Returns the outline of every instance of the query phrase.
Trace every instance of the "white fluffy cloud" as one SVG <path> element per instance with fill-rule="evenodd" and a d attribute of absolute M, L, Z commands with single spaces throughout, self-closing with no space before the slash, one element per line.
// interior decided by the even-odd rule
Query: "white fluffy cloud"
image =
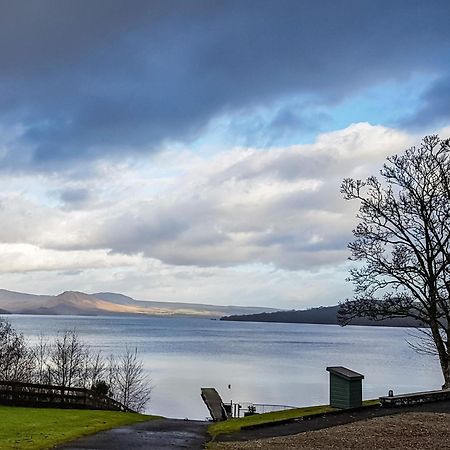
<path fill-rule="evenodd" d="M 346 246 L 354 221 L 355 206 L 345 203 L 339 193 L 340 181 L 347 176 L 365 176 L 374 172 L 387 155 L 410 144 L 410 137 L 396 131 L 360 123 L 343 130 L 321 136 L 315 144 L 270 150 L 238 149 L 222 153 L 207 161 L 200 161 L 176 177 L 176 181 L 163 192 L 153 194 L 140 189 L 139 184 L 129 188 L 117 197 L 96 210 L 60 212 L 67 218 L 60 219 L 60 229 L 65 233 L 41 234 L 41 241 L 53 248 L 75 250 L 98 248 L 109 249 L 114 253 L 135 254 L 140 253 L 168 264 L 210 267 L 252 263 L 272 264 L 278 268 L 307 270 L 311 268 L 337 264 L 345 260 Z"/>
<path fill-rule="evenodd" d="M 0 260 L 0 273 L 44 271 L 73 271 L 77 272 L 81 270 L 103 268 L 128 267 L 134 267 L 142 259 L 137 256 L 133 256 L 114 254 L 110 254 L 105 250 L 72 251 L 70 252 L 47 249 L 28 244 L 0 244 L 0 253 L 2 257 Z"/>
<path fill-rule="evenodd" d="M 349 290 L 340 283 L 347 254 L 346 246 L 355 222 L 356 205 L 343 201 L 338 189 L 344 177 L 364 177 L 377 172 L 386 156 L 398 152 L 418 140 L 397 130 L 360 122 L 340 131 L 323 134 L 312 144 L 262 150 L 249 148 L 232 149 L 207 158 L 196 157 L 188 151 L 170 151 L 139 163 L 115 165 L 103 163 L 96 166 L 95 177 L 61 179 L 55 176 L 20 178 L 4 177 L 0 182 L 3 193 L 0 197 L 0 248 L 5 256 L 0 268 L 7 287 L 15 286 L 21 271 L 70 271 L 69 275 L 49 285 L 69 289 L 68 280 L 82 290 L 113 289 L 141 297 L 191 301 L 227 301 L 224 295 L 214 295 L 217 290 L 230 296 L 234 303 L 274 303 L 278 297 L 281 306 L 290 305 L 297 299 L 311 305 L 320 298 L 324 304 L 332 292 Z M 333 278 L 330 273 L 341 274 L 325 287 L 313 287 L 304 280 L 312 279 L 322 283 Z M 300 295 L 295 286 L 297 282 L 304 288 Z M 49 281 L 49 274 L 40 278 Z"/>

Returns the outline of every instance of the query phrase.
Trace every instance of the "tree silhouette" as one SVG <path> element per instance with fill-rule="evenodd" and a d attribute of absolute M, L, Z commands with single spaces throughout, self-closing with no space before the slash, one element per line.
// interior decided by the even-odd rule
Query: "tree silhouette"
<path fill-rule="evenodd" d="M 429 351 L 431 341 L 433 351 L 438 355 L 444 379 L 444 388 L 450 388 L 450 139 L 441 140 L 437 135 L 424 137 L 419 147 L 412 147 L 402 154 L 389 157 L 380 172 L 382 181 L 373 176 L 365 180 L 344 179 L 341 189 L 345 199 L 360 201 L 360 206 L 358 215 L 359 223 L 353 232 L 355 240 L 349 244 L 352 260 L 362 262 L 351 270 L 349 278 L 355 285 L 355 297 L 341 304 L 338 316 L 343 326 L 356 317 L 366 317 L 376 320 L 398 317 L 410 317 L 426 328 L 425 334 L 431 339 L 418 347 L 423 351 Z"/>

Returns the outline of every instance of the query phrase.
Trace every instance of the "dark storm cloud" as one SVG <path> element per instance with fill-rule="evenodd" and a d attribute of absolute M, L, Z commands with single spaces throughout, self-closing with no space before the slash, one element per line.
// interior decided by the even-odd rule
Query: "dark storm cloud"
<path fill-rule="evenodd" d="M 443 74 L 448 70 L 450 31 L 447 23 L 450 10 L 449 1 L 320 1 L 194 1 L 44 0 L 36 1 L 0 1 L 0 122 L 4 127 L 21 125 L 21 136 L 9 145 L 10 153 L 5 156 L 4 165 L 37 167 L 70 166 L 74 161 L 127 151 L 154 151 L 166 140 L 188 141 L 196 137 L 212 118 L 222 113 L 249 108 L 293 95 L 314 95 L 318 103 L 335 102 L 367 86 L 384 81 L 406 79 L 413 73 Z M 286 110 L 275 125 L 288 125 L 297 119 Z M 430 109 L 434 98 L 430 93 Z"/>
<path fill-rule="evenodd" d="M 450 76 L 439 78 L 430 89 L 425 92 L 422 98 L 423 106 L 403 122 L 404 125 L 414 127 L 418 127 L 426 125 L 431 125 L 435 123 L 441 125 L 445 125 L 450 118 Z"/>

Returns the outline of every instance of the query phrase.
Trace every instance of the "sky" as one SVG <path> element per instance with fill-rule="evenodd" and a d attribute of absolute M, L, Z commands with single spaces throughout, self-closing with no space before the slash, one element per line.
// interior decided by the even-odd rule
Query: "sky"
<path fill-rule="evenodd" d="M 351 240 L 358 205 L 344 201 L 338 189 L 344 177 L 362 178 L 377 174 L 386 157 L 418 143 L 426 133 L 450 137 L 450 8 L 449 0 L 341 0 L 247 0 L 145 0 L 0 0 L 0 261 L 0 288 L 32 293 L 57 294 L 66 290 L 119 292 L 138 299 L 218 304 L 257 305 L 294 309 L 333 304 L 352 296 L 352 286 L 345 280 L 352 263 L 346 246 Z"/>

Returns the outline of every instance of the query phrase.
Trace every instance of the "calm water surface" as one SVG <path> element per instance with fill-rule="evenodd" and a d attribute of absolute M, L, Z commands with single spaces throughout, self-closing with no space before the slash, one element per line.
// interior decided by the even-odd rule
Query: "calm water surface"
<path fill-rule="evenodd" d="M 29 316 L 11 315 L 9 319 L 17 329 L 33 340 L 41 333 L 52 336 L 63 330 L 76 328 L 83 340 L 107 354 L 121 352 L 126 346 L 137 347 L 151 376 L 154 388 L 148 412 L 171 417 L 205 419 L 209 414 L 200 397 L 200 387 L 216 387 L 226 401 L 292 405 L 299 406 L 328 403 L 328 380 L 326 366 L 343 365 L 364 374 L 363 395 L 365 399 L 385 395 L 390 388 L 396 393 L 437 388 L 442 384 L 438 363 L 434 358 L 416 354 L 407 344 L 412 330 L 397 328 L 371 327 L 342 327 L 329 325 L 224 322 L 205 319 L 149 317 L 137 318 L 121 317 Z"/>

